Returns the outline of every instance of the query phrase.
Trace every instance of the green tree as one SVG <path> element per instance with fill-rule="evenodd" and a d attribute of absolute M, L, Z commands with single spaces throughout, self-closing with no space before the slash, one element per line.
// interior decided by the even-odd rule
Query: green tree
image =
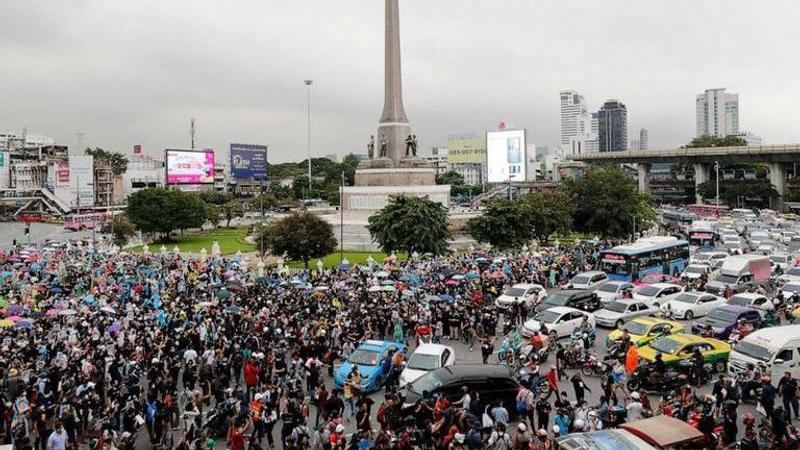
<path fill-rule="evenodd" d="M 112 238 L 114 244 L 121 248 L 125 246 L 130 238 L 135 232 L 135 227 L 124 215 L 118 215 L 113 218 L 111 226 Z"/>
<path fill-rule="evenodd" d="M 766 179 L 759 180 L 720 180 L 720 200 L 729 205 L 738 205 L 741 201 L 752 206 L 763 207 L 770 207 L 770 198 L 778 198 L 780 195 L 772 184 Z M 698 186 L 698 193 L 705 199 L 712 199 L 716 198 L 716 180 L 713 179 Z"/>
<path fill-rule="evenodd" d="M 574 218 L 574 224 L 578 230 L 610 237 L 624 237 L 630 235 L 634 229 L 641 230 L 648 228 L 656 218 L 650 196 L 639 191 L 637 182 L 621 168 L 617 166 L 605 165 L 591 168 L 579 178 L 567 180 L 566 192 L 574 201 L 576 206 Z"/>
<path fill-rule="evenodd" d="M 714 136 L 704 135 L 693 139 L 690 143 L 685 146 L 685 148 L 697 148 L 720 147 L 725 147 L 746 146 L 747 142 L 743 138 L 735 136 L 718 137 Z"/>
<path fill-rule="evenodd" d="M 220 207 L 214 204 L 207 204 L 205 210 L 206 220 L 216 229 L 221 221 L 222 219 L 220 211 Z"/>
<path fill-rule="evenodd" d="M 321 258 L 335 250 L 337 245 L 337 241 L 334 235 L 332 226 L 328 222 L 313 214 L 306 212 L 295 212 L 289 216 L 272 223 L 266 227 L 264 238 L 265 244 L 275 255 L 285 255 L 291 260 L 302 260 L 308 269 L 308 262 L 314 258 Z"/>
<path fill-rule="evenodd" d="M 567 233 L 572 229 L 574 215 L 576 211 L 576 206 L 574 200 L 566 190 L 559 189 L 552 191 L 548 191 L 526 195 L 521 199 L 529 218 L 532 228 L 532 235 L 541 240 L 546 240 L 555 232 Z"/>
<path fill-rule="evenodd" d="M 448 171 L 436 176 L 436 184 L 443 185 L 447 185 L 456 186 L 464 184 L 464 179 L 462 175 L 452 170 Z"/>
<path fill-rule="evenodd" d="M 126 208 L 126 214 L 131 222 L 143 233 L 159 233 L 163 237 L 167 237 L 172 231 L 176 229 L 175 221 L 175 198 L 174 191 L 163 188 L 149 188 L 135 192 L 128 197 L 128 204 Z"/>
<path fill-rule="evenodd" d="M 178 190 L 172 190 L 174 210 L 170 214 L 176 215 L 175 225 L 175 229 L 183 231 L 189 229 L 202 227 L 206 220 L 206 209 L 207 205 L 199 196 L 194 194 L 184 193 Z"/>
<path fill-rule="evenodd" d="M 230 222 L 235 218 L 240 218 L 244 217 L 244 209 L 241 203 L 237 201 L 230 201 L 220 206 L 220 211 L 222 215 L 226 221 L 226 228 L 230 228 Z"/>
<path fill-rule="evenodd" d="M 471 236 L 480 242 L 488 243 L 497 248 L 502 249 L 520 248 L 533 238 L 533 228 L 527 205 L 521 202 L 511 201 L 507 199 L 500 199 L 489 203 L 482 216 L 470 219 L 467 223 L 467 228 Z"/>
<path fill-rule="evenodd" d="M 129 161 L 122 153 L 107 151 L 101 148 L 97 147 L 93 149 L 89 148 L 85 149 L 85 154 L 93 157 L 93 159 L 105 160 L 109 161 L 113 175 L 120 175 L 126 172 Z"/>
<path fill-rule="evenodd" d="M 293 198 L 298 200 L 305 198 L 308 193 L 309 189 L 309 180 L 306 175 L 302 175 L 294 178 L 292 185 Z"/>
<path fill-rule="evenodd" d="M 263 205 L 265 210 L 277 206 L 279 202 L 274 192 L 265 192 L 265 194 L 254 197 L 250 202 L 250 206 L 253 211 L 260 212 L 261 204 L 262 196 L 263 198 Z"/>
<path fill-rule="evenodd" d="M 398 251 L 404 251 L 410 254 L 415 251 L 422 253 L 445 254 L 448 250 L 448 241 L 451 236 L 448 226 L 448 216 L 447 209 L 440 203 L 432 201 L 426 198 L 399 196 L 391 199 L 388 205 L 369 218 L 368 228 L 372 237 L 373 241 L 377 242 L 384 252 Z"/>
<path fill-rule="evenodd" d="M 233 200 L 233 196 L 230 194 L 213 190 L 209 190 L 207 191 L 203 191 L 199 193 L 200 198 L 204 201 L 209 204 L 219 205 L 223 205 Z"/>

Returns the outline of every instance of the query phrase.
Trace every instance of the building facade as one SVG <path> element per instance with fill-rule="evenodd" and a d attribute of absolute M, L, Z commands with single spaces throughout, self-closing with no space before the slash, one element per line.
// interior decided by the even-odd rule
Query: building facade
<path fill-rule="evenodd" d="M 641 128 L 639 134 L 639 144 L 638 149 L 641 150 L 647 150 L 648 148 L 648 129 L 646 128 Z"/>
<path fill-rule="evenodd" d="M 580 154 L 591 151 L 596 141 L 596 133 L 593 133 L 594 129 L 593 124 L 593 116 L 588 111 L 584 97 L 574 90 L 560 91 L 561 119 L 560 143 L 565 154 Z"/>
<path fill-rule="evenodd" d="M 432 147 L 427 154 L 420 155 L 422 159 L 430 162 L 436 171 L 436 175 L 443 174 L 449 170 L 448 157 L 448 147 Z"/>
<path fill-rule="evenodd" d="M 725 93 L 725 88 L 718 88 L 716 89 L 709 89 L 696 97 L 696 137 L 706 136 L 723 137 L 739 133 L 739 113 L 738 94 Z"/>
<path fill-rule="evenodd" d="M 598 149 L 600 152 L 619 151 L 623 151 L 627 149 L 628 145 L 627 120 L 627 110 L 625 105 L 618 100 L 612 99 L 605 102 L 597 114 L 598 122 Z"/>

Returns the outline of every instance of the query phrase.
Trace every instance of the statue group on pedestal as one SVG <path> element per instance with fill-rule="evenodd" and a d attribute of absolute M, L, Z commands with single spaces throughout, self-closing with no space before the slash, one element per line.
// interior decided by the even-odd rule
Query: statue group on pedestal
<path fill-rule="evenodd" d="M 417 157 L 417 140 L 416 135 L 408 135 L 405 141 L 406 145 L 406 150 L 405 155 L 406 157 L 410 156 Z M 379 145 L 380 145 L 378 158 L 388 157 L 388 149 L 389 141 L 385 134 L 381 134 Z M 368 144 L 367 152 L 369 160 L 375 158 L 375 139 L 374 135 L 371 135 Z"/>

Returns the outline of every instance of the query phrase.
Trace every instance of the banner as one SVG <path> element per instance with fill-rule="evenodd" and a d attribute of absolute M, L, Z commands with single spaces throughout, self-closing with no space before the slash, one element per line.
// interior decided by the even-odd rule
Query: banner
<path fill-rule="evenodd" d="M 94 206 L 93 171 L 93 156 L 82 155 L 80 156 L 69 156 L 68 169 L 70 177 L 70 188 L 77 199 L 80 207 L 90 207 Z"/>
<path fill-rule="evenodd" d="M 448 139 L 448 163 L 453 164 L 465 163 L 480 164 L 486 164 L 486 142 L 484 137 L 478 138 L 454 138 Z"/>
<path fill-rule="evenodd" d="M 56 178 L 58 183 L 69 183 L 70 179 L 69 160 L 64 160 L 57 163 L 56 174 Z"/>
<path fill-rule="evenodd" d="M 213 150 L 182 150 L 166 149 L 166 160 L 167 185 L 200 184 L 213 184 L 214 180 L 215 166 L 215 155 Z"/>
<path fill-rule="evenodd" d="M 230 154 L 231 176 L 235 179 L 254 179 L 261 180 L 267 178 L 267 146 L 262 145 L 242 144 L 230 144 Z"/>

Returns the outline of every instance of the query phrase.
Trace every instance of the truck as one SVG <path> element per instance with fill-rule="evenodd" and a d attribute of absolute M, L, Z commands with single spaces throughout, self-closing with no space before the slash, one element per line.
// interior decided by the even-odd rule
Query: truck
<path fill-rule="evenodd" d="M 754 286 L 768 283 L 771 272 L 771 266 L 769 257 L 764 255 L 751 254 L 730 256 L 724 260 L 720 271 L 715 280 L 709 282 L 706 287 L 707 291 L 715 295 L 723 296 L 729 286 L 734 293 L 743 292 Z"/>

